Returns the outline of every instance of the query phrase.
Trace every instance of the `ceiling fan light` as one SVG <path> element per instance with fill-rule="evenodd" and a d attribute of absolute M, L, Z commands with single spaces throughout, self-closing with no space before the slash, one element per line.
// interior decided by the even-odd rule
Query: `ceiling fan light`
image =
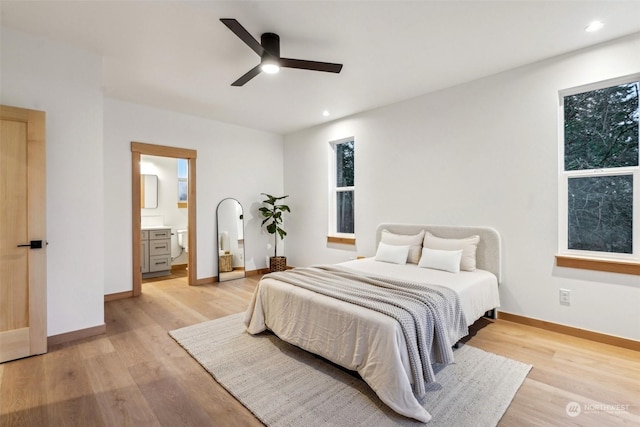
<path fill-rule="evenodd" d="M 278 72 L 280 68 L 280 65 L 277 57 L 273 57 L 273 56 L 265 52 L 262 57 L 261 64 L 261 71 L 270 74 L 274 74 Z"/>
<path fill-rule="evenodd" d="M 264 62 L 266 63 L 262 63 L 261 68 L 262 71 L 269 74 L 273 74 L 278 73 L 280 68 L 278 64 L 274 62 Z"/>

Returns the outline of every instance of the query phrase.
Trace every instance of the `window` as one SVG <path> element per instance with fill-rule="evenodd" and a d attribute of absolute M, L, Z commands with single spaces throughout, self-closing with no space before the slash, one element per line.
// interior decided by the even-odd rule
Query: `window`
<path fill-rule="evenodd" d="M 178 208 L 186 208 L 188 200 L 188 159 L 177 159 L 177 165 L 178 187 Z"/>
<path fill-rule="evenodd" d="M 560 94 L 562 129 L 560 135 L 561 158 L 559 172 L 560 196 L 560 252 L 566 255 L 582 256 L 640 262 L 640 213 L 633 205 L 640 206 L 639 129 L 639 75 L 565 91 Z"/>
<path fill-rule="evenodd" d="M 354 141 L 353 137 L 342 140 L 331 142 L 330 168 L 330 200 L 329 204 L 330 208 L 329 219 L 330 217 L 329 235 L 337 239 L 330 239 L 330 241 L 345 243 L 352 243 L 355 229 L 355 221 L 354 210 L 355 204 Z"/>

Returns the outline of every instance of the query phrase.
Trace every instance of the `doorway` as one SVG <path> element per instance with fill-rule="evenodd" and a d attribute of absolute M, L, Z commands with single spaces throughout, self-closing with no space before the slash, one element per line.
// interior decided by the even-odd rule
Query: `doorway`
<path fill-rule="evenodd" d="M 131 142 L 132 158 L 132 234 L 133 296 L 139 296 L 142 291 L 142 275 L 141 270 L 142 260 L 140 248 L 141 244 L 141 180 L 140 165 L 141 155 L 148 155 L 184 159 L 188 160 L 188 193 L 187 197 L 188 237 L 188 285 L 197 285 L 197 249 L 196 208 L 196 165 L 197 151 L 195 150 L 164 146 L 135 142 Z"/>

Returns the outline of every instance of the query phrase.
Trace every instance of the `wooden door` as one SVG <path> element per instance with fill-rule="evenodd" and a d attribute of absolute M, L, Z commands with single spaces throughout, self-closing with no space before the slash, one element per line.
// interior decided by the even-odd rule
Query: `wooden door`
<path fill-rule="evenodd" d="M 0 362 L 47 352 L 46 311 L 46 216 L 45 193 L 45 112 L 0 106 Z"/>

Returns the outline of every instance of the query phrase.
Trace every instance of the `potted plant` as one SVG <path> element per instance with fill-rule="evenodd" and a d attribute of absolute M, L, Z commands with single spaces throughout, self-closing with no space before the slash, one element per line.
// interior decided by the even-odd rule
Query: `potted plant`
<path fill-rule="evenodd" d="M 282 214 L 285 212 L 291 212 L 289 206 L 282 204 L 278 204 L 279 201 L 288 197 L 288 195 L 279 197 L 277 197 L 264 193 L 260 193 L 268 198 L 262 202 L 268 206 L 258 208 L 264 218 L 261 225 L 266 227 L 267 232 L 274 235 L 274 256 L 270 257 L 270 272 L 286 270 L 286 257 L 277 255 L 277 248 L 278 236 L 282 239 L 286 236 L 286 232 L 282 227 Z"/>

